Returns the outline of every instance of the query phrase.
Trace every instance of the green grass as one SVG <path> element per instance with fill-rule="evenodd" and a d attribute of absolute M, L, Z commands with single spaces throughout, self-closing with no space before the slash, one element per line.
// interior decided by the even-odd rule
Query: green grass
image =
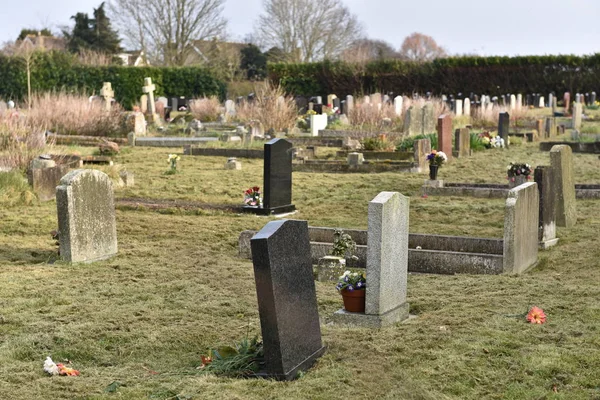
<path fill-rule="evenodd" d="M 184 399 L 334 399 L 351 397 L 376 399 L 587 399 L 600 397 L 600 285 L 599 251 L 596 244 L 600 226 L 599 201 L 578 201 L 578 224 L 570 230 L 558 228 L 559 246 L 540 254 L 539 266 L 522 276 L 446 276 L 411 274 L 408 281 L 408 300 L 415 319 L 381 331 L 329 325 L 330 317 L 342 305 L 333 283 L 316 283 L 323 338 L 328 352 L 299 380 L 287 383 L 264 380 L 226 378 L 203 374 L 196 369 L 207 350 L 261 334 L 251 262 L 237 257 L 237 241 L 240 231 L 260 228 L 270 219 L 208 210 L 196 213 L 172 210 L 168 213 L 116 210 L 120 255 L 110 260 L 87 265 L 48 264 L 55 259 L 56 246 L 48 233 L 57 227 L 55 202 L 0 208 L 0 398 L 13 399 Z M 294 202 L 300 211 L 292 218 L 308 220 L 310 225 L 366 229 L 368 202 L 381 191 L 398 191 L 411 197 L 410 232 L 502 237 L 504 201 L 454 197 L 420 197 L 419 189 L 426 175 L 393 173 L 371 174 L 294 173 Z M 242 159 L 242 171 L 225 171 L 225 157 L 181 157 L 178 174 L 167 176 L 167 155 L 182 149 L 133 148 L 120 154 L 116 160 L 135 175 L 136 187 L 116 189 L 116 198 L 139 197 L 239 204 L 245 188 L 262 184 L 262 161 Z M 440 178 L 450 182 L 505 182 L 505 169 L 510 161 L 549 165 L 549 154 L 537 151 L 537 144 L 523 144 L 507 150 L 479 151 L 469 158 L 456 160 L 440 169 Z M 596 155 L 574 154 L 574 165 L 577 183 L 600 183 L 600 161 Z M 81 373 L 81 377 L 48 377 L 41 368 L 48 354 L 57 362 L 68 358 Z M 548 314 L 548 323 L 537 327 L 503 315 L 522 313 L 535 304 Z"/>

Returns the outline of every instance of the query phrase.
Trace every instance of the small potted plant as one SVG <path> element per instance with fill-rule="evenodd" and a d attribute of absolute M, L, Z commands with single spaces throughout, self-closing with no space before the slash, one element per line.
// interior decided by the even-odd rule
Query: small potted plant
<path fill-rule="evenodd" d="M 343 275 L 339 277 L 336 288 L 342 296 L 344 304 L 344 309 L 349 312 L 360 312 L 364 313 L 365 309 L 366 278 L 364 273 L 353 272 L 346 270 Z"/>
<path fill-rule="evenodd" d="M 515 163 L 511 162 L 507 169 L 507 176 L 509 188 L 513 188 L 527 182 L 530 178 L 532 172 L 532 168 L 529 164 L 521 163 Z"/>
<path fill-rule="evenodd" d="M 322 282 L 325 281 L 332 281 L 337 280 L 338 277 L 346 267 L 346 257 L 356 259 L 358 258 L 352 254 L 356 251 L 356 244 L 350 235 L 340 229 L 336 229 L 334 232 L 333 248 L 329 256 L 326 256 L 319 259 L 317 269 L 317 280 Z"/>
<path fill-rule="evenodd" d="M 436 151 L 434 148 L 431 153 L 427 155 L 427 159 L 429 163 L 429 167 L 430 171 L 429 175 L 431 180 L 437 180 L 437 176 L 438 170 L 447 160 L 447 155 L 441 151 Z"/>
<path fill-rule="evenodd" d="M 246 206 L 259 207 L 262 205 L 262 200 L 260 190 L 260 188 L 255 186 L 248 189 L 244 192 L 244 203 Z"/>

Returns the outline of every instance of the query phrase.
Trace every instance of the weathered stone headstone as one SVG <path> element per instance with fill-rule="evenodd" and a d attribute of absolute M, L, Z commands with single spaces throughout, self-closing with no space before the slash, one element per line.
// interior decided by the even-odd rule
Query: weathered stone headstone
<path fill-rule="evenodd" d="M 582 118 L 583 108 L 581 103 L 579 102 L 575 102 L 574 104 L 573 102 L 572 123 L 572 128 L 576 130 L 580 130 L 581 128 Z"/>
<path fill-rule="evenodd" d="M 516 109 L 516 97 L 513 93 L 510 97 L 510 111 L 512 111 Z"/>
<path fill-rule="evenodd" d="M 467 157 L 471 155 L 470 146 L 470 130 L 467 128 L 462 128 L 460 129 L 456 129 L 455 134 L 455 143 L 456 155 L 458 158 Z"/>
<path fill-rule="evenodd" d="M 119 172 L 119 175 L 124 184 L 125 187 L 133 187 L 134 185 L 134 173 L 129 171 L 124 170 Z"/>
<path fill-rule="evenodd" d="M 428 165 L 429 163 L 427 159 L 427 155 L 431 153 L 431 143 L 429 139 L 418 139 L 420 140 L 415 140 L 413 145 L 414 157 L 415 163 L 418 165 L 420 172 L 428 172 Z"/>
<path fill-rule="evenodd" d="M 545 100 L 544 96 L 540 96 L 538 100 L 538 107 L 541 108 L 545 108 Z"/>
<path fill-rule="evenodd" d="M 444 152 L 448 158 L 449 162 L 452 158 L 452 117 L 448 114 L 444 114 L 438 118 L 437 132 L 438 136 L 438 151 Z"/>
<path fill-rule="evenodd" d="M 504 113 L 499 113 L 498 132 L 498 136 L 499 136 L 504 140 L 507 145 L 508 143 L 509 126 L 510 120 L 510 116 L 508 112 L 502 112 Z"/>
<path fill-rule="evenodd" d="M 60 251 L 61 258 L 65 261 L 74 263 L 81 262 L 87 263 L 105 259 L 117 255 L 117 237 L 115 215 L 113 186 L 109 177 L 100 171 L 88 169 L 78 169 L 70 172 L 61 179 L 60 184 L 56 189 L 56 196 L 58 216 Z"/>
<path fill-rule="evenodd" d="M 544 121 L 543 119 L 539 119 L 537 120 L 536 121 L 536 132 L 535 137 L 538 141 L 541 138 L 543 138 L 545 134 L 545 128 Z"/>
<path fill-rule="evenodd" d="M 403 132 L 409 136 L 423 134 L 422 119 L 421 111 L 419 108 L 415 108 L 415 106 L 410 106 L 407 110 L 405 114 Z"/>
<path fill-rule="evenodd" d="M 547 138 L 551 138 L 556 136 L 557 130 L 556 123 L 556 119 L 553 117 L 548 117 L 546 118 L 545 129 L 545 137 Z"/>
<path fill-rule="evenodd" d="M 570 108 L 570 93 L 565 91 L 563 99 L 564 104 L 565 112 L 568 113 Z"/>
<path fill-rule="evenodd" d="M 552 190 L 557 193 L 556 222 L 557 226 L 570 228 L 576 224 L 577 216 L 573 166 L 571 146 L 566 145 L 554 145 L 550 152 L 550 160 L 553 171 L 553 179 Z"/>
<path fill-rule="evenodd" d="M 49 156 L 42 155 L 39 158 L 32 160 L 28 172 L 28 181 L 40 201 L 48 201 L 54 199 L 56 194 L 56 187 L 64 175 L 68 173 L 69 169 L 69 165 L 57 165 L 55 161 Z"/>
<path fill-rule="evenodd" d="M 227 100 L 225 103 L 225 113 L 227 118 L 231 118 L 235 117 L 236 113 L 235 102 L 232 100 Z"/>
<path fill-rule="evenodd" d="M 537 166 L 534 171 L 534 180 L 538 187 L 540 204 L 539 211 L 539 233 L 538 238 L 540 249 L 546 249 L 556 244 L 558 240 L 556 237 L 556 193 L 553 189 L 553 171 L 551 167 L 547 166 Z"/>
<path fill-rule="evenodd" d="M 144 95 L 140 96 L 140 111 L 144 114 L 146 114 L 148 110 L 148 97 L 147 95 Z"/>
<path fill-rule="evenodd" d="M 434 133 L 436 130 L 436 124 L 437 124 L 435 115 L 435 111 L 432 103 L 427 103 L 421 108 L 422 114 L 422 132 L 420 133 L 427 134 Z"/>
<path fill-rule="evenodd" d="M 352 95 L 348 95 L 347 97 L 346 95 L 346 112 L 347 114 L 351 113 L 354 108 L 354 99 Z"/>
<path fill-rule="evenodd" d="M 517 94 L 516 101 L 516 108 L 517 110 L 521 110 L 522 106 L 522 102 L 523 102 L 522 98 L 522 94 Z"/>
<path fill-rule="evenodd" d="M 155 106 L 156 114 L 159 116 L 164 119 L 165 117 L 166 110 L 165 109 L 164 103 L 160 101 L 156 101 Z"/>
<path fill-rule="evenodd" d="M 539 204 L 539 196 L 537 185 L 533 182 L 527 182 L 510 190 L 506 201 L 504 225 L 504 230 L 503 271 L 506 273 L 513 273 L 515 274 L 523 272 L 532 266 L 537 262 L 538 250 Z"/>
<path fill-rule="evenodd" d="M 158 97 L 157 102 L 163 103 L 162 104 L 165 109 L 166 108 L 168 107 L 168 99 L 166 97 L 162 96 L 160 97 Z"/>
<path fill-rule="evenodd" d="M 377 93 L 379 92 L 371 94 L 370 99 L 370 103 L 375 105 L 383 103 L 382 102 L 382 97 L 381 93 Z"/>
<path fill-rule="evenodd" d="M 274 139 L 264 144 L 264 186 L 263 206 L 258 208 L 252 207 L 244 207 L 245 211 L 255 213 L 261 215 L 267 215 L 288 213 L 294 211 L 295 207 L 292 203 L 292 144 L 284 139 Z"/>
<path fill-rule="evenodd" d="M 152 78 L 148 77 L 144 79 L 143 92 L 147 94 L 148 98 L 148 103 L 150 106 L 150 111 L 152 118 L 155 123 L 159 122 L 158 116 L 156 112 L 154 96 L 154 91 L 156 90 L 156 86 L 152 82 Z"/>
<path fill-rule="evenodd" d="M 329 94 L 327 97 L 327 104 L 329 107 L 333 107 L 333 99 L 338 97 L 334 94 Z"/>
<path fill-rule="evenodd" d="M 350 324 L 377 328 L 393 324 L 408 318 L 407 287 L 408 257 L 409 206 L 410 198 L 395 192 L 381 192 L 369 203 L 368 212 L 368 226 L 365 307 L 365 313 L 353 313 L 341 310 L 334 314 L 334 321 Z"/>
<path fill-rule="evenodd" d="M 308 225 L 306 221 L 283 220 L 268 222 L 251 240 L 251 247 L 262 335 L 266 371 L 261 374 L 280 380 L 292 380 L 301 372 L 309 369 L 325 350 L 322 344 L 317 301 L 312 266 Z"/>
<path fill-rule="evenodd" d="M 591 105 L 595 105 L 595 104 L 597 100 L 597 95 L 595 91 L 593 91 L 592 93 L 591 91 L 590 98 L 590 103 Z"/>
<path fill-rule="evenodd" d="M 240 170 L 242 169 L 242 165 L 241 162 L 237 161 L 237 158 L 235 157 L 229 157 L 225 165 L 225 169 L 232 170 Z"/>
<path fill-rule="evenodd" d="M 354 152 L 348 153 L 347 160 L 348 165 L 352 166 L 356 166 L 361 165 L 364 163 L 364 157 L 362 153 Z"/>
<path fill-rule="evenodd" d="M 111 82 L 104 82 L 102 88 L 100 92 L 100 96 L 104 99 L 105 109 L 110 112 L 112 103 L 114 96 L 114 92 L 111 86 Z"/>

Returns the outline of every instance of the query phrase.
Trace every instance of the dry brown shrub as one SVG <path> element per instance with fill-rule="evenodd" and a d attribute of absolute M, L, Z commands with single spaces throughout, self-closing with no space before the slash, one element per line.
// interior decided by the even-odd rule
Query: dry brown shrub
<path fill-rule="evenodd" d="M 32 97 L 32 108 L 28 112 L 27 117 L 29 126 L 44 126 L 49 130 L 58 134 L 115 137 L 123 133 L 121 126 L 121 114 L 123 110 L 121 106 L 117 104 L 112 107 L 110 111 L 106 111 L 102 101 L 90 101 L 88 97 L 84 95 L 68 93 L 62 92 L 49 92 L 41 94 L 37 94 Z"/>
<path fill-rule="evenodd" d="M 12 169 L 17 168 L 23 170 L 27 168 L 31 160 L 39 155 L 44 151 L 45 145 L 45 133 L 46 129 L 45 125 L 34 125 L 24 116 L 15 110 L 7 110 L 0 113 L 0 169 Z"/>
<path fill-rule="evenodd" d="M 508 112 L 510 116 L 511 124 L 519 125 L 528 123 L 532 123 L 535 118 L 528 108 L 524 106 L 520 108 L 517 108 L 511 111 L 508 107 L 500 106 L 494 106 L 490 107 L 481 107 L 471 110 L 472 125 L 478 127 L 490 129 L 494 129 L 498 127 L 499 114 L 502 112 Z"/>
<path fill-rule="evenodd" d="M 356 104 L 350 112 L 348 116 L 350 123 L 354 129 L 370 132 L 380 132 L 385 130 L 389 131 L 393 129 L 393 126 L 402 126 L 403 122 L 402 116 L 396 115 L 394 106 L 391 104 L 381 104 L 381 108 L 374 104 L 368 103 L 361 104 Z"/>
<path fill-rule="evenodd" d="M 190 101 L 190 112 L 194 118 L 199 120 L 203 122 L 210 122 L 217 121 L 219 115 L 223 112 L 223 108 L 219 100 L 215 95 L 211 97 L 207 98 L 206 97 L 194 99 L 193 101 Z"/>
<path fill-rule="evenodd" d="M 286 96 L 281 86 L 276 86 L 269 83 L 260 83 L 255 85 L 254 92 L 256 96 L 253 102 L 245 102 L 237 106 L 236 111 L 236 119 L 241 122 L 248 122 L 253 120 L 260 121 L 264 127 L 265 131 L 280 132 L 288 131 L 296 125 L 298 114 L 294 99 L 290 96 Z"/>

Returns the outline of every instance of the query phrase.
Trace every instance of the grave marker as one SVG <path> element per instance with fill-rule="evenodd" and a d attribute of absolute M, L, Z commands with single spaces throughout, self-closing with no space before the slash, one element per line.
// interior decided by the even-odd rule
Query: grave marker
<path fill-rule="evenodd" d="M 104 82 L 102 88 L 100 92 L 100 96 L 104 99 L 105 108 L 107 112 L 111 110 L 112 101 L 114 97 L 114 92 L 111 86 L 111 82 Z"/>
<path fill-rule="evenodd" d="M 553 180 L 552 189 L 557 195 L 557 199 L 556 222 L 557 226 L 570 228 L 576 224 L 577 217 L 572 154 L 572 150 L 570 146 L 566 145 L 554 145 L 550 151 L 550 156 L 551 166 L 553 170 Z"/>
<path fill-rule="evenodd" d="M 378 328 L 394 324 L 408 318 L 409 306 L 407 300 L 409 208 L 410 199 L 396 192 L 381 192 L 369 203 L 368 212 L 368 224 L 365 308 L 365 313 L 352 313 L 344 310 L 340 310 L 334 314 L 334 321 L 349 324 Z"/>
<path fill-rule="evenodd" d="M 470 130 L 467 128 L 462 128 L 460 129 L 456 129 L 455 134 L 455 141 L 456 157 L 460 158 L 467 157 L 471 155 L 470 146 Z"/>
<path fill-rule="evenodd" d="M 499 113 L 498 134 L 505 142 L 506 146 L 508 143 L 509 126 L 510 120 L 510 116 L 508 112 L 502 112 L 504 113 Z"/>
<path fill-rule="evenodd" d="M 322 344 L 317 302 L 311 258 L 311 252 L 307 221 L 280 220 L 267 223 L 251 240 L 252 256 L 261 326 L 266 371 L 262 372 L 265 376 L 281 380 L 291 380 L 297 377 L 299 372 L 307 370 L 326 351 Z"/>
<path fill-rule="evenodd" d="M 573 102 L 572 123 L 572 128 L 579 131 L 581 129 L 582 117 L 583 108 L 581 103 L 579 102 L 575 102 L 574 104 Z"/>
<path fill-rule="evenodd" d="M 506 273 L 519 273 L 523 272 L 532 266 L 537 262 L 538 248 L 539 206 L 539 196 L 537 185 L 532 182 L 527 182 L 510 190 L 506 201 L 504 225 L 504 230 L 503 271 Z"/>
<path fill-rule="evenodd" d="M 146 77 L 144 80 L 143 92 L 147 94 L 148 98 L 148 103 L 150 106 L 150 111 L 152 118 L 155 123 L 159 122 L 158 116 L 156 112 L 156 109 L 154 97 L 154 91 L 156 90 L 156 86 L 152 83 L 152 79 L 150 77 Z"/>
<path fill-rule="evenodd" d="M 438 151 L 444 152 L 448 158 L 449 162 L 452 158 L 452 117 L 448 114 L 444 114 L 438 118 L 437 132 L 438 134 Z"/>
<path fill-rule="evenodd" d="M 107 175 L 97 170 L 85 169 L 79 169 L 70 172 L 61 179 L 59 185 L 56 189 L 56 195 L 60 240 L 60 255 L 64 261 L 75 263 L 81 262 L 88 263 L 109 258 L 117 254 L 117 239 L 113 187 L 111 180 Z"/>
<path fill-rule="evenodd" d="M 468 116 L 472 115 L 471 114 L 471 109 L 470 111 L 471 106 L 471 102 L 469 98 L 465 98 L 464 100 L 463 109 L 463 115 Z"/>
<path fill-rule="evenodd" d="M 540 204 L 539 211 L 539 233 L 538 238 L 540 249 L 546 249 L 556 244 L 558 240 L 556 237 L 556 193 L 553 189 L 553 171 L 551 167 L 547 166 L 537 166 L 534 171 L 534 180 L 538 187 Z"/>

